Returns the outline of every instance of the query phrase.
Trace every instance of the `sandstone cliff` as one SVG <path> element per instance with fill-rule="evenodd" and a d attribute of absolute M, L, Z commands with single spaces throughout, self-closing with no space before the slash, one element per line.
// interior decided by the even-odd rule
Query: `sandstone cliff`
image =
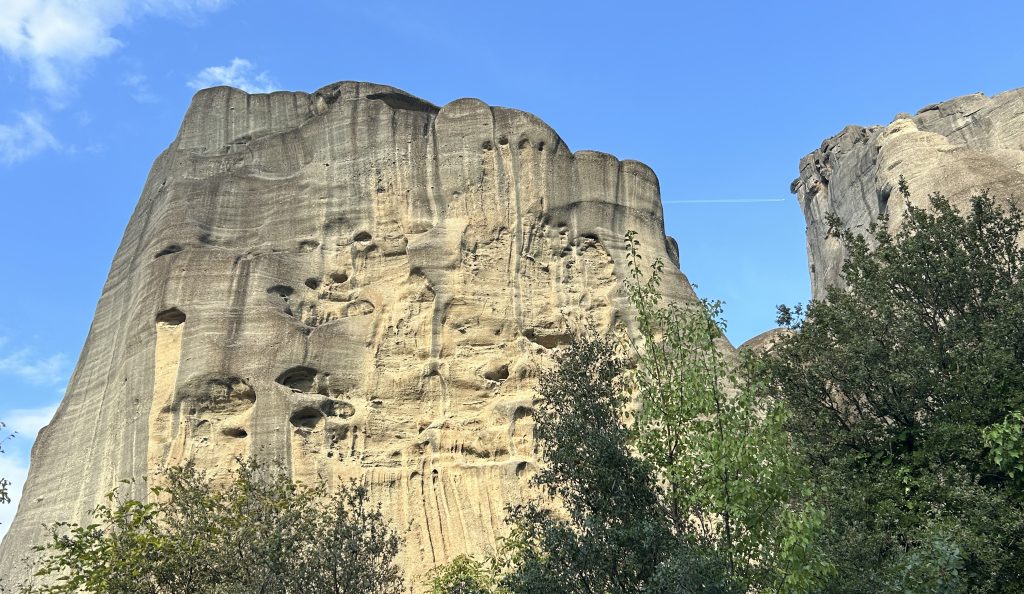
<path fill-rule="evenodd" d="M 927 206 L 930 193 L 941 192 L 963 211 L 972 195 L 987 188 L 996 199 L 1018 203 L 1024 198 L 1024 88 L 989 97 L 979 94 L 965 96 L 923 108 L 915 116 L 899 115 L 887 126 L 849 126 L 800 161 L 800 177 L 792 184 L 807 220 L 807 246 L 813 298 L 823 298 L 826 287 L 838 284 L 845 252 L 839 240 L 826 237 L 828 213 L 834 213 L 855 230 L 862 231 L 882 213 L 889 213 L 891 225 L 898 226 L 905 204 L 897 189 L 898 180 L 902 175 L 910 185 L 912 205 Z"/>
<path fill-rule="evenodd" d="M 462 552 L 484 551 L 503 531 L 504 506 L 518 501 L 535 461 L 531 417 L 536 379 L 555 349 L 584 323 L 605 331 L 626 313 L 620 282 L 626 276 L 623 233 L 636 229 L 648 258 L 678 262 L 674 241 L 665 238 L 657 177 L 646 165 L 594 152 L 572 152 L 551 128 L 530 114 L 463 98 L 440 108 L 391 87 L 344 81 L 311 93 L 250 94 L 222 86 L 197 93 L 174 142 L 157 158 L 113 262 L 85 345 L 61 407 L 33 448 L 31 472 L 17 516 L 0 549 L 0 575 L 23 576 L 18 560 L 45 535 L 41 525 L 63 519 L 79 520 L 119 481 L 193 458 L 212 470 L 230 469 L 236 456 L 254 454 L 285 463 L 298 480 L 364 480 L 405 540 L 403 564 L 413 585 L 426 568 Z M 671 299 L 692 300 L 692 289 L 675 267 L 663 287 Z"/>

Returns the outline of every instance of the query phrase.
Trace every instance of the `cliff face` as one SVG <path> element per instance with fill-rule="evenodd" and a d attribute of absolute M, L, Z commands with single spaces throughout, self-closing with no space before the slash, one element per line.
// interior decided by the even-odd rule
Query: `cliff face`
<path fill-rule="evenodd" d="M 198 92 L 172 145 L 158 157 L 116 255 L 67 394 L 52 423 L 39 434 L 23 499 L 0 553 L 0 575 L 24 576 L 19 560 L 45 535 L 41 525 L 64 519 L 81 520 L 120 479 L 145 475 L 193 457 L 212 472 L 228 472 L 236 456 L 256 455 L 285 463 L 297 480 L 364 480 L 405 540 L 403 561 L 410 579 L 459 553 L 487 550 L 502 532 L 505 506 L 519 501 L 535 460 L 531 416 L 538 374 L 550 363 L 550 353 L 585 323 L 607 331 L 626 310 L 620 287 L 626 273 L 622 235 L 637 230 L 647 260 L 678 261 L 674 242 L 665 237 L 657 178 L 647 166 L 594 152 L 571 152 L 552 129 L 530 114 L 463 98 L 440 108 L 391 87 L 345 81 L 310 94 L 285 92 L 254 96 L 225 86 Z M 663 285 L 668 298 L 685 301 L 694 297 L 684 276 L 673 269 Z"/>
<path fill-rule="evenodd" d="M 838 285 L 845 251 L 839 240 L 826 237 L 828 213 L 835 213 L 850 227 L 861 232 L 882 213 L 889 213 L 891 227 L 897 227 L 906 205 L 897 188 L 901 175 L 909 183 L 912 205 L 927 206 L 930 193 L 941 192 L 963 211 L 972 196 L 985 189 L 998 200 L 1020 204 L 1024 194 L 1024 88 L 989 97 L 977 93 L 923 108 L 914 116 L 900 115 L 888 126 L 848 127 L 800 161 L 800 177 L 792 184 L 807 220 L 807 243 L 813 298 L 822 298 L 828 286 Z"/>

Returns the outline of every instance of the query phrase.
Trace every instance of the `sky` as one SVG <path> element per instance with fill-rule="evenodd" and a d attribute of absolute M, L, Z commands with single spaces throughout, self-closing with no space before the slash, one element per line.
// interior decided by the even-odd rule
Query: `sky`
<path fill-rule="evenodd" d="M 680 242 L 681 266 L 702 297 L 725 300 L 728 335 L 735 345 L 774 326 L 776 304 L 806 302 L 809 296 L 803 216 L 788 187 L 798 173 L 798 160 L 848 124 L 887 124 L 898 113 L 973 92 L 992 94 L 1024 85 L 1023 5 L 1013 2 L 731 2 L 533 2 L 395 2 L 212 0 L 0 0 L 0 275 L 8 289 L 0 292 L 0 419 L 17 435 L 1 443 L 0 476 L 12 480 L 18 497 L 34 435 L 52 416 L 80 351 L 113 256 L 155 157 L 172 141 L 194 91 L 223 83 L 254 92 L 315 89 L 342 79 L 391 84 L 440 105 L 465 96 L 532 112 L 550 124 L 573 150 L 591 149 L 645 162 L 659 174 L 668 233 Z M 0 536 L 4 533 L 16 506 L 0 504 Z"/>

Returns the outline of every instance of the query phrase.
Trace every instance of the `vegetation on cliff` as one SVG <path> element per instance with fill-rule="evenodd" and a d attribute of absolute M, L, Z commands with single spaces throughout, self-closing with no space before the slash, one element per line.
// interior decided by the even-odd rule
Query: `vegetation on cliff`
<path fill-rule="evenodd" d="M 133 594 L 198 593 L 221 594 L 278 593 L 335 594 L 399 594 L 405 590 L 395 559 L 400 540 L 384 520 L 379 509 L 369 504 L 366 489 L 353 485 L 330 494 L 324 485 L 301 486 L 257 461 L 241 462 L 230 483 L 222 486 L 191 465 L 169 469 L 150 493 L 149 502 L 122 497 L 115 491 L 93 512 L 93 523 L 86 525 L 59 523 L 51 526 L 51 541 L 37 548 L 41 556 L 34 569 L 42 584 L 19 586 L 20 594 L 67 594 L 76 593 Z"/>

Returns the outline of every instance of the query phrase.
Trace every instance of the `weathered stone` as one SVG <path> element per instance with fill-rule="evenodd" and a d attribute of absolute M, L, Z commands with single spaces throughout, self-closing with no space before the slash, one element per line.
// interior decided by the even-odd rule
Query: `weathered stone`
<path fill-rule="evenodd" d="M 657 177 L 646 165 L 590 151 L 572 152 L 551 128 L 530 114 L 463 98 L 440 108 L 391 87 L 345 81 L 311 93 L 250 94 L 222 86 L 197 93 L 175 140 L 157 159 L 113 262 L 85 347 L 59 410 L 34 447 L 31 471 L 19 511 L 0 549 L 0 575 L 23 576 L 18 560 L 44 537 L 43 523 L 82 519 L 120 479 L 142 476 L 192 457 L 214 473 L 233 468 L 235 456 L 258 455 L 287 465 L 297 480 L 364 480 L 404 538 L 403 563 L 413 586 L 428 567 L 464 552 L 485 552 L 504 531 L 505 506 L 518 501 L 536 459 L 531 417 L 538 374 L 550 363 L 550 354 L 586 323 L 605 331 L 624 317 L 625 231 L 637 230 L 646 260 L 678 261 L 676 244 L 665 237 Z M 668 298 L 688 302 L 694 295 L 684 276 L 672 268 L 662 285 Z"/>
<path fill-rule="evenodd" d="M 741 353 L 744 352 L 759 354 L 769 351 L 782 341 L 793 335 L 794 331 L 787 328 L 780 327 L 768 330 L 749 339 L 740 345 L 736 350 Z"/>
<path fill-rule="evenodd" d="M 855 231 L 862 232 L 883 213 L 888 214 L 893 229 L 899 225 L 906 205 L 898 191 L 898 181 L 901 176 L 909 183 L 912 205 L 927 207 L 929 194 L 940 192 L 963 211 L 972 196 L 987 188 L 998 201 L 1018 203 L 1024 198 L 1024 88 L 989 97 L 979 94 L 969 95 L 923 108 L 913 117 L 901 113 L 890 125 L 869 127 L 849 126 L 800 161 L 800 177 L 792 184 L 807 220 L 807 243 L 813 298 L 822 298 L 827 287 L 840 284 L 845 248 L 838 239 L 827 237 L 826 215 L 833 212 Z"/>

